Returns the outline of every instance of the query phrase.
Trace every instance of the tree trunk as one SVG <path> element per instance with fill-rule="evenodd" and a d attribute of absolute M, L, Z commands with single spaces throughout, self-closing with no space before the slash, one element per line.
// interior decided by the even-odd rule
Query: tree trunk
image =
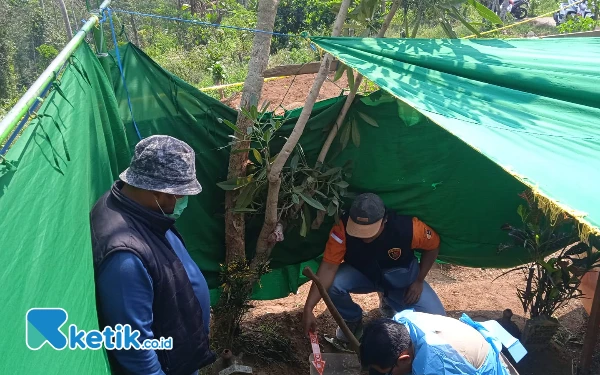
<path fill-rule="evenodd" d="M 269 259 L 271 251 L 275 243 L 269 243 L 269 237 L 274 231 L 278 223 L 277 210 L 278 199 L 281 183 L 281 172 L 284 166 L 299 140 L 307 123 L 323 83 L 328 75 L 332 56 L 326 53 L 322 61 L 320 69 L 309 93 L 305 104 L 293 130 L 272 165 L 268 175 L 269 182 L 265 215 L 265 220 L 258 239 L 256 249 L 256 254 L 251 263 L 251 269 L 256 269 L 262 266 Z M 346 19 L 351 0 L 343 0 L 333 28 L 332 36 L 339 36 Z"/>
<path fill-rule="evenodd" d="M 342 124 L 350 107 L 353 102 L 358 89 L 362 81 L 363 77 L 362 75 L 358 74 L 355 80 L 354 88 L 349 93 L 337 119 L 328 136 L 317 159 L 317 167 L 323 164 L 327 154 L 336 136 L 338 131 Z M 378 33 L 377 38 L 383 38 L 392 20 L 400 5 L 400 0 L 395 0 L 381 28 Z"/>
<path fill-rule="evenodd" d="M 56 0 L 58 6 L 62 15 L 65 26 L 67 38 L 67 42 L 71 40 L 73 36 L 68 14 L 66 7 L 63 0 Z"/>
<path fill-rule="evenodd" d="M 500 18 L 504 21 L 506 17 L 506 12 L 507 14 L 509 4 L 509 0 L 503 0 L 503 1 L 500 7 Z"/>
<path fill-rule="evenodd" d="M 264 81 L 262 74 L 267 67 L 271 42 L 271 35 L 266 33 L 255 33 L 252 48 L 248 74 L 244 83 L 240 107 L 247 108 L 253 105 L 258 105 Z M 239 193 L 235 191 L 226 191 L 225 214 L 226 265 L 235 260 L 245 259 L 245 218 L 243 214 L 231 212 L 235 206 L 235 201 Z M 273 30 L 279 0 L 260 0 L 258 12 L 257 29 L 269 31 Z M 248 148 L 248 142 L 238 142 L 232 147 L 229 164 L 228 178 L 241 177 L 245 176 L 246 164 L 248 157 L 248 152 L 234 153 L 235 150 Z M 251 124 L 251 120 L 248 119 L 239 111 L 236 126 L 245 133 L 235 135 L 242 140 L 247 138 L 246 130 Z"/>
<path fill-rule="evenodd" d="M 225 228 L 226 262 L 221 274 L 224 286 L 220 300 L 214 308 L 214 321 L 213 338 L 215 343 L 220 349 L 231 348 L 237 330 L 241 319 L 249 307 L 247 302 L 251 295 L 254 282 L 257 276 L 248 276 L 248 264 L 245 254 L 245 218 L 243 214 L 233 212 L 238 194 L 233 191 L 227 191 L 225 198 Z M 264 81 L 262 74 L 268 63 L 272 35 L 267 33 L 255 33 L 252 48 L 248 74 L 244 83 L 240 107 L 248 109 L 251 105 L 258 105 Z M 236 150 L 249 148 L 248 135 L 246 129 L 252 125 L 252 120 L 247 119 L 239 110 L 236 124 L 241 132 L 234 135 L 243 141 L 237 142 L 232 146 L 229 163 L 228 178 L 244 177 L 246 173 L 246 165 L 248 158 L 248 152 L 235 153 Z M 259 0 L 258 11 L 257 29 L 269 31 L 273 30 L 279 0 Z"/>
<path fill-rule="evenodd" d="M 141 48 L 141 46 L 138 34 L 134 16 L 131 13 L 130 18 L 131 23 L 134 39 L 134 41 L 135 45 Z"/>

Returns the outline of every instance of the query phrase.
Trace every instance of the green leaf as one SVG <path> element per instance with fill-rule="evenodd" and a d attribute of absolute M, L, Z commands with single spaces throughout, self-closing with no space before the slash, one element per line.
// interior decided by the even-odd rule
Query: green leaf
<path fill-rule="evenodd" d="M 347 188 L 349 187 L 349 183 L 345 181 L 342 181 L 335 183 L 335 185 L 343 189 Z"/>
<path fill-rule="evenodd" d="M 338 63 L 335 75 L 333 81 L 335 82 L 339 80 L 343 74 L 346 69 L 346 67 L 340 60 L 339 62 L 338 60 L 337 65 Z"/>
<path fill-rule="evenodd" d="M 229 120 L 220 118 L 219 121 L 223 123 L 233 130 L 235 131 L 233 132 L 241 133 L 240 129 L 233 123 L 230 121 Z"/>
<path fill-rule="evenodd" d="M 377 120 L 375 120 L 369 116 L 361 112 L 358 112 L 358 115 L 366 122 L 370 125 L 375 127 L 379 127 L 376 121 Z"/>
<path fill-rule="evenodd" d="M 355 91 L 354 86 L 354 73 L 352 69 L 353 68 L 348 67 L 347 68 L 346 73 L 347 71 L 348 84 L 351 91 L 353 92 Z"/>
<path fill-rule="evenodd" d="M 254 120 L 258 119 L 259 116 L 258 109 L 255 105 L 252 105 L 249 110 L 250 115 L 251 113 L 251 118 Z"/>
<path fill-rule="evenodd" d="M 243 187 L 239 195 L 236 200 L 235 209 L 247 209 L 249 205 L 251 205 L 253 201 L 256 190 L 256 185 L 254 182 Z"/>
<path fill-rule="evenodd" d="M 340 141 L 342 146 L 342 150 L 346 148 L 347 145 L 350 138 L 351 125 L 349 122 L 344 128 L 340 137 Z"/>
<path fill-rule="evenodd" d="M 327 196 L 325 194 L 318 190 L 315 190 L 315 194 L 316 194 L 326 199 L 327 199 Z"/>
<path fill-rule="evenodd" d="M 517 211 L 518 214 L 523 222 L 525 221 L 526 217 L 526 210 L 524 206 L 523 205 L 519 205 Z"/>
<path fill-rule="evenodd" d="M 456 19 L 462 23 L 465 26 L 473 33 L 479 37 L 481 37 L 481 36 L 480 32 L 467 21 L 460 13 L 456 8 L 451 8 L 448 13 L 450 14 L 450 16 Z"/>
<path fill-rule="evenodd" d="M 235 177 L 222 182 L 217 183 L 217 187 L 218 186 L 222 189 L 228 191 L 236 190 L 241 188 L 247 185 L 253 181 L 253 175 L 249 175 L 245 177 L 235 178 Z"/>
<path fill-rule="evenodd" d="M 256 149 L 252 149 L 253 155 L 259 164 L 262 164 L 262 160 L 263 160 L 260 152 Z"/>
<path fill-rule="evenodd" d="M 447 20 L 443 19 L 440 22 L 440 24 L 447 37 L 451 39 L 457 39 L 458 37 L 455 31 L 453 30 L 451 25 Z"/>
<path fill-rule="evenodd" d="M 292 200 L 294 204 L 298 204 L 300 203 L 299 198 L 297 194 L 292 194 Z"/>
<path fill-rule="evenodd" d="M 255 119 L 254 117 L 253 119 L 251 112 L 250 112 L 245 108 L 240 108 L 240 110 L 244 116 L 245 117 L 250 120 L 254 121 Z"/>
<path fill-rule="evenodd" d="M 305 189 L 305 187 L 303 186 L 294 186 L 292 190 L 295 193 L 302 193 Z"/>
<path fill-rule="evenodd" d="M 503 22 L 499 16 L 491 10 L 477 1 L 478 0 L 468 0 L 468 3 L 475 8 L 481 17 L 489 21 L 494 24 L 500 25 L 504 23 Z"/>
<path fill-rule="evenodd" d="M 335 174 L 341 171 L 343 169 L 340 167 L 335 167 L 330 169 L 329 169 L 320 175 L 320 177 L 330 176 Z"/>
<path fill-rule="evenodd" d="M 309 196 L 304 193 L 300 193 L 300 197 L 308 204 L 314 208 L 318 209 L 319 210 L 323 211 L 327 210 L 325 208 L 320 202 Z"/>
<path fill-rule="evenodd" d="M 302 222 L 301 224 L 300 235 L 305 238 L 308 232 L 308 221 L 306 217 L 305 218 L 304 210 L 301 210 L 301 220 Z"/>
<path fill-rule="evenodd" d="M 296 153 L 292 158 L 290 164 L 290 168 L 294 171 L 297 169 L 299 160 L 299 154 Z"/>
<path fill-rule="evenodd" d="M 241 187 L 237 185 L 237 178 L 233 178 L 222 182 L 217 183 L 217 186 L 224 190 L 229 191 L 236 190 L 240 188 Z"/>
<path fill-rule="evenodd" d="M 263 136 L 263 140 L 267 143 L 269 143 L 271 140 L 272 131 L 273 130 L 269 129 L 267 130 L 266 130 Z"/>
<path fill-rule="evenodd" d="M 399 100 L 397 101 L 398 107 L 398 115 L 407 126 L 412 126 L 419 123 L 421 120 L 421 114 L 413 108 L 407 104 Z"/>
<path fill-rule="evenodd" d="M 354 118 L 352 121 L 352 132 L 351 130 L 352 136 L 352 140 L 354 145 L 358 148 L 360 145 L 360 135 L 356 120 Z"/>
<path fill-rule="evenodd" d="M 334 216 L 337 211 L 337 206 L 332 202 L 330 202 L 327 208 L 327 212 L 328 216 Z"/>
<path fill-rule="evenodd" d="M 386 92 L 378 91 L 376 91 L 376 92 L 368 96 L 361 98 L 361 102 L 368 106 L 377 106 L 381 104 L 393 102 L 396 100 L 394 97 Z"/>
<path fill-rule="evenodd" d="M 260 111 L 262 113 L 266 112 L 266 111 L 268 108 L 270 104 L 270 101 L 266 100 L 263 103 L 263 104 Z"/>

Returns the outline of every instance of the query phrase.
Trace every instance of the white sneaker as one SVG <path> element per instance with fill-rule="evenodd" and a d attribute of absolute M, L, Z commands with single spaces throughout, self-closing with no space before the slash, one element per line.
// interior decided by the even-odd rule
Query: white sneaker
<path fill-rule="evenodd" d="M 346 322 L 346 324 L 357 340 L 361 340 L 360 339 L 363 333 L 363 327 L 362 320 L 355 322 Z M 336 339 L 343 342 L 347 343 L 350 341 L 349 340 L 343 332 L 341 328 L 338 326 L 336 330 Z"/>

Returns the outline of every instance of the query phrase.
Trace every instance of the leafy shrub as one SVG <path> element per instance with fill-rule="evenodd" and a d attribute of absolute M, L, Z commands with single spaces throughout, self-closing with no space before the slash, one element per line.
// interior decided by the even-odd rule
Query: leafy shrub
<path fill-rule="evenodd" d="M 578 32 L 593 31 L 596 26 L 596 21 L 591 18 L 578 17 L 574 17 L 569 19 L 565 22 L 561 24 L 557 27 L 560 33 L 571 33 Z"/>

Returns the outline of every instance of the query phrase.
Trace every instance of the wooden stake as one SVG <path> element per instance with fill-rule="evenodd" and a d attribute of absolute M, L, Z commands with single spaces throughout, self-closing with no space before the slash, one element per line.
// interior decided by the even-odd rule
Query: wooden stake
<path fill-rule="evenodd" d="M 580 373 L 584 374 L 588 374 L 591 366 L 595 346 L 597 341 L 600 324 L 600 274 L 599 276 L 596 285 L 589 318 L 581 356 Z"/>

